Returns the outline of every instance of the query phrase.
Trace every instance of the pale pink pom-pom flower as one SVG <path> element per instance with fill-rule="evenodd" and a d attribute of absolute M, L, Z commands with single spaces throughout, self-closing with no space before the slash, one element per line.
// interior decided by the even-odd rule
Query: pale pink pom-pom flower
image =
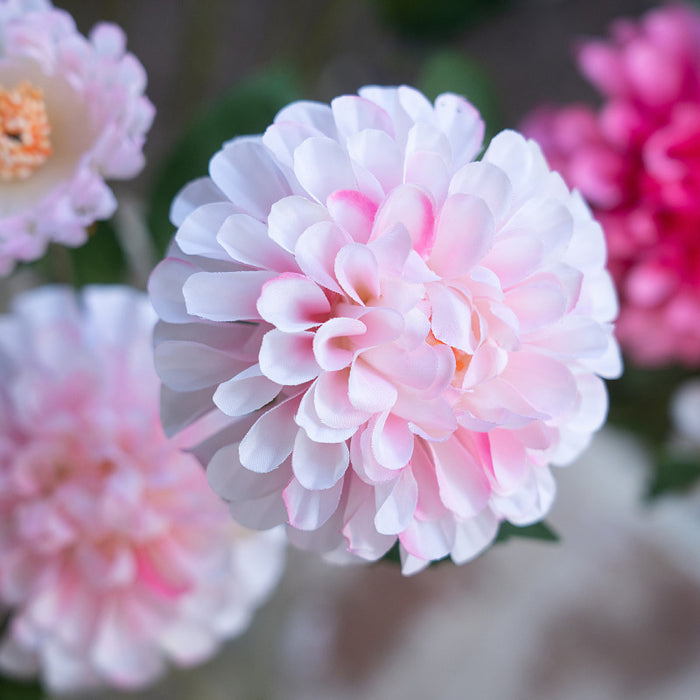
<path fill-rule="evenodd" d="M 159 382 L 152 365 L 151 338 L 155 317 L 145 295 L 124 287 L 87 288 L 80 296 L 68 288 L 48 287 L 17 296 L 12 313 L 0 318 L 0 604 L 10 615 L 0 646 L 0 669 L 14 675 L 39 677 L 53 691 L 66 692 L 101 684 L 131 689 L 151 682 L 164 670 L 166 661 L 189 666 L 209 658 L 224 640 L 239 634 L 279 578 L 284 557 L 284 538 L 281 532 L 253 533 L 234 525 L 223 502 L 210 490 L 204 470 L 194 457 L 180 450 L 184 440 L 202 440 L 206 426 L 194 425 L 176 441 L 164 436 L 158 413 Z"/>
<path fill-rule="evenodd" d="M 75 247 L 87 241 L 87 228 L 97 220 L 110 218 L 116 208 L 116 199 L 104 180 L 133 178 L 144 166 L 142 147 L 154 115 L 154 107 L 144 95 L 147 75 L 138 60 L 125 50 L 126 39 L 118 26 L 106 23 L 98 24 L 87 38 L 80 34 L 69 14 L 53 7 L 49 0 L 0 0 L 0 276 L 10 272 L 17 261 L 30 261 L 42 256 L 50 240 Z"/>
<path fill-rule="evenodd" d="M 615 293 L 605 266 L 605 239 L 582 199 L 549 170 L 536 144 L 509 130 L 498 135 L 478 162 L 484 127 L 475 107 L 457 95 L 443 94 L 432 105 L 420 92 L 405 86 L 397 88 L 368 87 L 330 103 L 297 102 L 283 109 L 262 137 L 235 138 L 210 160 L 210 176 L 189 184 L 174 201 L 171 218 L 179 228 L 170 255 L 152 274 L 149 293 L 161 320 L 156 332 L 155 365 L 164 384 L 162 412 L 166 430 L 173 432 L 213 409 L 239 420 L 222 434 L 208 464 L 210 482 L 229 502 L 235 519 L 257 529 L 286 522 L 292 542 L 342 558 L 345 552 L 370 561 L 382 556 L 399 540 L 404 573 L 412 573 L 449 554 L 457 564 L 473 558 L 493 541 L 500 523 L 531 524 L 546 515 L 555 493 L 550 463 L 565 464 L 578 456 L 605 418 L 608 397 L 600 376 L 616 376 L 621 369 L 612 326 L 617 310 Z"/>
<path fill-rule="evenodd" d="M 638 364 L 656 366 L 678 361 L 690 366 L 700 366 L 700 159 L 700 12 L 686 5 L 673 5 L 647 13 L 640 21 L 622 20 L 613 25 L 611 41 L 594 40 L 583 43 L 578 54 L 580 69 L 603 94 L 604 106 L 598 111 L 582 105 L 537 110 L 525 122 L 522 129 L 540 143 L 552 167 L 559 169 L 570 186 L 580 189 L 605 231 L 610 255 L 610 269 L 618 287 L 621 309 L 616 331 L 625 352 Z"/>

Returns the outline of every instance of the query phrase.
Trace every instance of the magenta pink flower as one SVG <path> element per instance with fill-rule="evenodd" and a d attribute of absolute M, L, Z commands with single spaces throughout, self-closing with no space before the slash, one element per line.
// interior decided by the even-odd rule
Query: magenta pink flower
<path fill-rule="evenodd" d="M 142 169 L 144 162 L 142 147 L 154 114 L 153 106 L 143 94 L 147 80 L 143 67 L 133 55 L 125 52 L 125 38 L 121 30 L 113 24 L 98 24 L 87 39 L 79 34 L 71 17 L 45 0 L 0 0 L 0 275 L 7 274 L 17 261 L 31 261 L 43 255 L 49 240 L 76 247 L 86 241 L 88 226 L 97 220 L 111 217 L 116 207 L 116 200 L 104 180 L 131 178 Z"/>
<path fill-rule="evenodd" d="M 130 689 L 148 683 L 163 671 L 165 659 L 187 666 L 209 658 L 223 641 L 244 630 L 255 607 L 266 597 L 281 572 L 284 539 L 279 532 L 249 534 L 233 524 L 221 500 L 211 492 L 198 460 L 179 449 L 186 440 L 201 439 L 203 426 L 194 426 L 176 442 L 165 439 L 158 415 L 158 379 L 152 367 L 151 334 L 155 317 L 145 295 L 123 287 L 89 288 L 79 297 L 67 288 L 50 287 L 23 294 L 15 300 L 13 313 L 0 318 L 0 604 L 11 611 L 8 626 L 0 644 L 0 670 L 21 675 L 39 674 L 51 690 L 67 692 L 102 683 Z"/>
<path fill-rule="evenodd" d="M 620 21 L 613 25 L 612 40 L 584 42 L 578 54 L 581 70 L 601 92 L 606 102 L 598 112 L 584 106 L 538 110 L 527 120 L 523 131 L 539 141 L 552 167 L 559 168 L 570 186 L 578 188 L 593 208 L 607 235 L 611 269 L 620 293 L 621 311 L 616 330 L 624 349 L 637 364 L 658 365 L 678 361 L 693 366 L 700 365 L 700 151 L 700 13 L 688 6 L 674 5 L 648 13 L 640 22 Z"/>
<path fill-rule="evenodd" d="M 172 216 L 179 228 L 171 254 L 152 274 L 150 295 L 162 320 L 156 332 L 156 367 L 164 383 L 163 419 L 171 432 L 214 409 L 239 419 L 235 430 L 222 434 L 208 466 L 210 482 L 231 504 L 232 515 L 244 524 L 263 529 L 286 521 L 292 542 L 326 552 L 347 552 L 370 561 L 382 556 L 398 540 L 406 574 L 448 554 L 460 564 L 490 545 L 502 520 L 524 525 L 542 519 L 552 501 L 555 486 L 548 466 L 576 458 L 604 419 L 608 397 L 599 375 L 614 376 L 621 370 L 610 323 L 616 315 L 616 297 L 605 267 L 605 240 L 582 200 L 548 169 L 538 147 L 512 131 L 499 134 L 477 162 L 484 127 L 474 107 L 461 97 L 445 93 L 433 104 L 412 88 L 367 88 L 326 105 L 301 101 L 284 108 L 262 137 L 235 138 L 211 159 L 210 176 L 187 186 L 174 202 Z"/>

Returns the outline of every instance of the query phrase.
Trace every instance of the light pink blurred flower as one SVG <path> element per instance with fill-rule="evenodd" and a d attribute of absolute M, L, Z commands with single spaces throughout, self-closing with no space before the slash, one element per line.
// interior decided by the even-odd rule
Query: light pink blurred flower
<path fill-rule="evenodd" d="M 156 332 L 156 367 L 164 383 L 163 419 L 171 432 L 213 409 L 241 420 L 210 445 L 209 481 L 231 504 L 232 515 L 244 524 L 263 529 L 287 521 L 292 542 L 328 553 L 345 551 L 370 561 L 382 556 L 398 540 L 406 574 L 448 554 L 459 564 L 475 556 L 492 542 L 501 521 L 529 524 L 545 516 L 555 493 L 549 464 L 569 462 L 581 452 L 605 417 L 608 396 L 600 376 L 616 376 L 621 369 L 612 330 L 617 300 L 606 270 L 604 236 L 583 202 L 546 165 L 538 147 L 512 131 L 499 134 L 478 162 L 484 126 L 473 106 L 459 96 L 444 93 L 433 105 L 413 88 L 367 88 L 326 105 L 301 101 L 284 108 L 262 137 L 236 138 L 212 158 L 209 177 L 188 185 L 173 203 L 172 218 L 179 227 L 170 257 L 157 266 L 150 283 L 151 298 L 162 320 Z"/>
<path fill-rule="evenodd" d="M 51 689 L 64 692 L 102 683 L 130 689 L 148 683 L 163 671 L 167 658 L 180 665 L 197 664 L 212 655 L 222 641 L 240 633 L 281 574 L 284 540 L 280 532 L 250 533 L 233 524 L 223 503 L 214 495 L 196 458 L 179 450 L 185 440 L 201 439 L 204 425 L 194 426 L 177 441 L 168 441 L 162 432 L 158 412 L 158 379 L 152 367 L 151 335 L 155 317 L 145 295 L 122 287 L 89 288 L 79 297 L 65 288 L 49 287 L 18 296 L 11 315 L 0 316 L 0 602 L 12 614 L 0 648 L 0 669 L 17 675 L 39 674 Z"/>
<path fill-rule="evenodd" d="M 700 365 L 700 155 L 700 12 L 688 6 L 674 5 L 648 13 L 639 22 L 624 20 L 613 24 L 611 39 L 584 42 L 578 53 L 580 69 L 600 91 L 606 101 L 599 111 L 580 105 L 561 109 L 545 108 L 533 113 L 523 126 L 523 131 L 539 141 L 551 165 L 561 171 L 570 186 L 578 188 L 593 208 L 606 233 L 610 256 L 610 268 L 619 289 L 621 310 L 616 330 L 624 349 L 638 364 L 659 365 L 677 361 L 693 366 Z"/>
<path fill-rule="evenodd" d="M 125 36 L 114 24 L 98 24 L 86 39 L 77 30 L 71 16 L 44 0 L 0 0 L 0 275 L 9 273 L 16 262 L 33 260 L 43 255 L 49 240 L 76 247 L 86 242 L 88 226 L 96 220 L 110 218 L 116 207 L 116 199 L 104 180 L 132 178 L 144 165 L 142 146 L 154 114 L 153 106 L 143 94 L 147 75 L 138 60 L 125 50 Z"/>

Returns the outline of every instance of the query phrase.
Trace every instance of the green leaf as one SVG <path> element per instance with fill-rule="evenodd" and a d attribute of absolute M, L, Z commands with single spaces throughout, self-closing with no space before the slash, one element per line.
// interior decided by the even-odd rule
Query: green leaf
<path fill-rule="evenodd" d="M 542 521 L 529 526 L 519 527 L 505 521 L 500 526 L 495 542 L 504 542 L 514 537 L 519 538 L 536 539 L 551 542 L 558 542 L 560 539 L 557 533 L 546 523 Z"/>
<path fill-rule="evenodd" d="M 700 454 L 693 457 L 689 456 L 665 456 L 657 462 L 656 468 L 649 486 L 647 495 L 649 499 L 671 492 L 684 492 L 690 489 L 700 478 Z"/>
<path fill-rule="evenodd" d="M 501 129 L 501 120 L 496 89 L 492 80 L 478 62 L 458 52 L 452 51 L 443 51 L 432 55 L 423 66 L 418 76 L 417 85 L 432 101 L 441 93 L 452 92 L 465 96 L 480 112 L 486 124 L 487 133 L 485 140 L 487 144 L 491 137 Z"/>
<path fill-rule="evenodd" d="M 504 521 L 501 524 L 494 543 L 504 542 L 512 538 L 520 538 L 533 539 L 550 542 L 558 542 L 560 539 L 558 535 L 546 522 L 542 521 L 529 526 L 519 527 Z M 399 541 L 397 541 L 394 545 L 379 561 L 401 565 Z M 450 559 L 448 555 L 444 558 L 431 562 L 430 567 L 438 565 Z"/>
<path fill-rule="evenodd" d="M 90 238 L 83 246 L 69 251 L 75 284 L 77 286 L 100 283 L 104 284 L 125 283 L 126 267 L 126 261 L 112 221 L 99 221 L 91 232 Z"/>
<path fill-rule="evenodd" d="M 172 200 L 180 189 L 190 181 L 207 174 L 209 161 L 225 142 L 237 136 L 262 133 L 282 107 L 299 96 L 296 76 L 288 69 L 275 69 L 240 83 L 229 92 L 202 112 L 193 122 L 173 149 L 155 177 L 149 200 L 148 223 L 158 253 L 163 254 L 175 231 L 169 221 L 169 212 Z"/>
<path fill-rule="evenodd" d="M 20 681 L 0 676 L 0 698 L 3 700 L 43 700 L 45 697 L 42 687 L 36 682 L 30 682 Z"/>

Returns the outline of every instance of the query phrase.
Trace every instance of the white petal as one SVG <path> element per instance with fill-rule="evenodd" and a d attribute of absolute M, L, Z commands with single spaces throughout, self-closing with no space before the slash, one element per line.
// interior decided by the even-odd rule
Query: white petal
<path fill-rule="evenodd" d="M 148 283 L 149 296 L 156 312 L 161 319 L 170 323 L 186 323 L 192 321 L 187 312 L 183 292 L 183 286 L 187 278 L 197 271 L 197 267 L 186 261 L 175 258 L 166 258 L 157 265 L 150 277 Z"/>
<path fill-rule="evenodd" d="M 293 419 L 299 405 L 300 397 L 293 397 L 267 410 L 254 424 L 241 442 L 239 450 L 241 463 L 249 470 L 260 473 L 266 473 L 276 469 L 291 453 L 298 428 Z"/>
<path fill-rule="evenodd" d="M 329 219 L 329 214 L 325 207 L 304 197 L 294 195 L 281 199 L 273 204 L 268 217 L 268 236 L 290 254 L 294 252 L 297 241 L 304 231 L 314 224 Z"/>
<path fill-rule="evenodd" d="M 373 413 L 378 413 L 390 409 L 396 401 L 398 393 L 394 385 L 378 373 L 359 357 L 352 363 L 349 379 L 349 398 L 351 403 L 356 409 Z"/>
<path fill-rule="evenodd" d="M 498 531 L 499 522 L 490 509 L 484 509 L 481 513 L 465 522 L 458 522 L 453 545 L 450 553 L 453 561 L 459 565 L 463 564 L 473 559 L 487 548 L 493 541 Z"/>
<path fill-rule="evenodd" d="M 413 242 L 413 248 L 420 254 L 427 252 L 432 246 L 435 234 L 434 223 L 433 205 L 427 195 L 420 189 L 412 185 L 400 185 L 391 192 L 382 205 L 376 215 L 372 237 L 377 238 L 398 223 L 403 225 L 410 235 Z"/>
<path fill-rule="evenodd" d="M 229 202 L 218 202 L 201 206 L 192 212 L 183 222 L 176 235 L 177 244 L 184 253 L 188 255 L 208 257 L 219 260 L 230 260 L 229 256 L 217 241 L 217 233 L 226 219 L 236 212 L 236 208 Z"/>
<path fill-rule="evenodd" d="M 484 135 L 485 125 L 475 107 L 461 96 L 446 93 L 439 96 L 435 102 L 435 112 L 436 122 L 446 135 L 449 140 L 452 151 L 452 166 L 456 168 L 467 162 L 473 160 L 480 150 Z"/>
<path fill-rule="evenodd" d="M 418 497 L 418 486 L 410 470 L 404 468 L 397 479 L 386 484 L 376 485 L 375 490 L 377 511 L 374 522 L 378 532 L 388 535 L 397 535 L 407 528 L 415 513 Z"/>
<path fill-rule="evenodd" d="M 296 422 L 307 434 L 311 440 L 320 443 L 335 443 L 342 442 L 351 437 L 357 429 L 354 422 L 346 424 L 326 424 L 318 414 L 315 404 L 315 385 L 313 385 L 304 394 L 295 417 Z"/>
<path fill-rule="evenodd" d="M 293 193 L 288 182 L 259 137 L 244 137 L 230 142 L 212 158 L 209 168 L 211 177 L 218 186 L 236 206 L 260 220 L 265 221 L 273 204 L 277 201 Z"/>
<path fill-rule="evenodd" d="M 507 366 L 501 374 L 501 378 L 512 385 L 534 409 L 552 417 L 564 414 L 573 406 L 577 395 L 576 382 L 570 370 L 560 361 L 532 352 L 523 351 L 510 354 Z"/>
<path fill-rule="evenodd" d="M 348 388 L 349 370 L 335 372 L 329 371 L 324 372 L 319 376 L 315 386 L 314 399 L 314 407 L 321 422 L 330 428 L 339 429 L 355 429 L 370 418 L 371 414 L 355 409 L 349 401 L 348 394 Z"/>
<path fill-rule="evenodd" d="M 313 351 L 319 366 L 326 371 L 337 371 L 349 366 L 354 358 L 355 352 L 352 343 L 349 339 L 354 336 L 361 336 L 367 332 L 367 327 L 361 320 L 341 317 L 328 319 L 316 332 L 313 339 Z"/>
<path fill-rule="evenodd" d="M 432 443 L 430 447 L 434 455 L 436 473 L 440 491 L 440 498 L 447 507 L 462 518 L 469 518 L 475 516 L 487 505 L 490 494 L 490 486 L 482 466 L 472 454 L 457 438 L 453 437 L 442 443 Z"/>
<path fill-rule="evenodd" d="M 154 350 L 154 359 L 157 372 L 164 384 L 176 391 L 194 391 L 215 385 L 228 379 L 242 369 L 241 361 L 227 353 L 197 342 L 173 340 L 161 342 Z"/>
<path fill-rule="evenodd" d="M 312 491 L 304 489 L 297 480 L 293 479 L 284 491 L 283 496 L 287 510 L 290 524 L 294 527 L 303 530 L 315 530 L 325 523 L 337 509 L 343 487 L 343 480 L 338 481 L 334 486 L 326 490 L 316 490 Z"/>
<path fill-rule="evenodd" d="M 388 193 L 402 182 L 403 168 L 403 159 L 401 151 L 394 139 L 386 131 L 372 130 L 368 129 L 355 134 L 348 139 L 347 146 L 350 157 L 375 177 L 385 192 Z"/>
<path fill-rule="evenodd" d="M 320 324 L 325 320 L 330 309 L 330 305 L 326 296 L 319 286 L 303 275 L 292 273 L 282 273 L 264 285 L 257 301 L 257 310 L 262 318 L 286 332 L 293 332 L 303 331 Z M 264 274 L 262 273 L 247 273 L 251 274 Z"/>
<path fill-rule="evenodd" d="M 272 270 L 280 272 L 297 270 L 293 256 L 284 250 L 276 243 L 268 237 L 267 227 L 256 219 L 244 214 L 235 214 L 227 217 L 220 227 L 216 238 L 220 246 L 236 261 L 258 268 Z"/>
<path fill-rule="evenodd" d="M 489 209 L 481 199 L 468 195 L 455 194 L 447 199 L 440 213 L 437 224 L 437 235 L 430 256 L 429 263 L 432 269 L 445 278 L 456 278 L 464 275 L 481 261 L 493 244 L 495 225 Z"/>
<path fill-rule="evenodd" d="M 339 251 L 336 257 L 334 266 L 335 276 L 344 291 L 348 296 L 359 304 L 364 305 L 379 297 L 380 291 L 379 271 L 376 259 L 371 251 L 367 246 L 357 243 L 353 243 L 345 246 Z"/>
<path fill-rule="evenodd" d="M 414 447 L 414 436 L 408 426 L 406 421 L 390 413 L 384 413 L 377 417 L 371 429 L 371 444 L 372 454 L 380 465 L 388 469 L 400 469 L 406 466 L 411 458 Z"/>
<path fill-rule="evenodd" d="M 225 196 L 209 177 L 203 177 L 194 180 L 186 185 L 176 196 L 172 204 L 170 211 L 170 220 L 177 228 L 181 225 L 187 216 L 197 208 L 205 204 L 216 202 L 222 202 L 226 200 Z"/>
<path fill-rule="evenodd" d="M 297 385 L 315 378 L 321 369 L 314 356 L 313 344 L 315 335 L 309 332 L 291 333 L 285 333 L 277 329 L 272 329 L 263 338 L 259 356 L 260 369 L 269 379 L 282 385 Z"/>
<path fill-rule="evenodd" d="M 348 154 L 341 147 L 336 141 L 324 137 L 308 138 L 296 150 L 294 156 L 294 171 L 300 183 L 317 201 L 324 203 L 329 195 L 336 190 L 357 189 L 357 183 Z"/>
<path fill-rule="evenodd" d="M 295 249 L 296 261 L 303 272 L 317 283 L 342 295 L 342 290 L 335 277 L 334 265 L 337 254 L 344 246 L 352 242 L 350 235 L 333 222 L 324 221 L 312 225 L 298 238 Z"/>
<path fill-rule="evenodd" d="M 312 101 L 296 101 L 286 106 L 278 112 L 274 120 L 275 123 L 286 122 L 297 122 L 308 126 L 331 138 L 336 138 L 337 136 L 333 114 L 330 107 L 326 104 Z"/>
<path fill-rule="evenodd" d="M 292 476 L 288 468 L 281 467 L 268 474 L 258 474 L 247 469 L 240 463 L 239 454 L 239 443 L 227 444 L 216 452 L 207 465 L 206 471 L 209 484 L 218 495 L 227 500 L 233 502 L 259 499 L 282 491 L 290 481 Z"/>
<path fill-rule="evenodd" d="M 367 197 L 361 193 L 354 190 L 338 190 L 329 195 L 327 202 L 327 208 L 333 219 L 353 240 L 359 243 L 366 243 L 369 239 L 377 209 L 376 205 Z"/>
<path fill-rule="evenodd" d="M 264 284 L 277 275 L 273 272 L 263 271 L 237 271 L 235 272 L 199 272 L 192 275 L 185 281 L 183 288 L 187 311 L 191 315 L 198 316 L 214 321 L 258 320 L 260 317 L 256 308 L 256 304 Z"/>
<path fill-rule="evenodd" d="M 332 443 L 318 443 L 310 439 L 305 432 L 300 430 L 296 438 L 292 455 L 292 467 L 296 478 L 305 489 L 314 490 L 322 490 L 330 488 L 336 484 L 344 475 L 349 463 L 349 451 L 346 442 Z"/>
<path fill-rule="evenodd" d="M 468 163 L 454 174 L 450 183 L 448 194 L 452 195 L 457 193 L 470 194 L 483 200 L 489 208 L 495 221 L 500 222 L 509 210 L 512 202 L 512 187 L 506 173 L 498 167 L 490 163 L 480 161 Z"/>
<path fill-rule="evenodd" d="M 266 530 L 285 523 L 287 519 L 287 512 L 282 495 L 277 491 L 269 495 L 256 499 L 249 499 L 231 502 L 228 507 L 235 522 L 247 528 L 258 530 Z"/>
<path fill-rule="evenodd" d="M 340 141 L 359 132 L 371 129 L 383 131 L 393 136 L 393 126 L 388 114 L 374 102 L 357 95 L 345 95 L 331 100 L 331 107 L 336 125 L 338 129 L 338 136 Z"/>
<path fill-rule="evenodd" d="M 256 410 L 273 400 L 280 392 L 281 386 L 262 374 L 259 365 L 255 365 L 237 374 L 237 375 L 227 381 L 220 384 L 214 393 L 213 400 L 217 407 L 225 414 L 231 416 L 241 416 Z"/>

